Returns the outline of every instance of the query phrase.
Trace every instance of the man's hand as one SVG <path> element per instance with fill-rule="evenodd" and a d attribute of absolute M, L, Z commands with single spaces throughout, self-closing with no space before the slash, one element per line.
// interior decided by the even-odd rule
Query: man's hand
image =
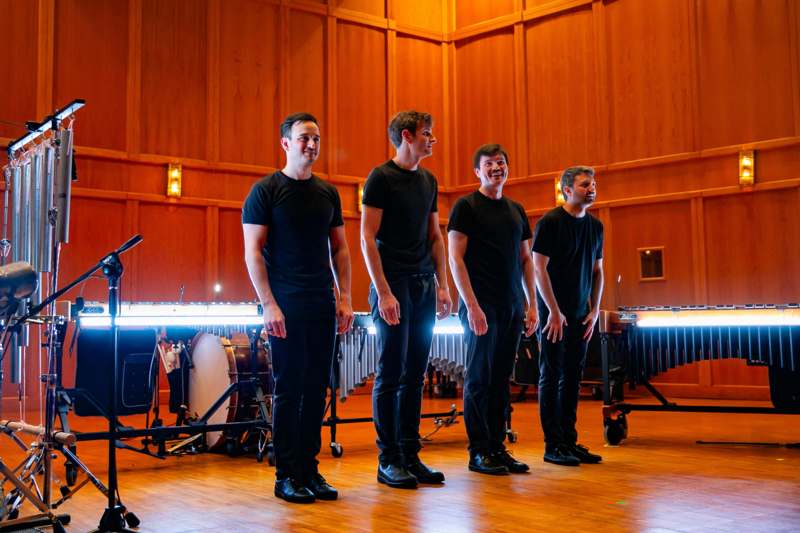
<path fill-rule="evenodd" d="M 486 334 L 488 330 L 488 326 L 485 314 L 477 303 L 468 306 L 467 310 L 469 327 L 475 335 L 480 336 Z"/>
<path fill-rule="evenodd" d="M 390 291 L 388 291 L 384 294 L 378 294 L 378 301 L 379 313 L 382 319 L 390 326 L 398 325 L 400 322 L 400 305 L 398 301 Z"/>
<path fill-rule="evenodd" d="M 525 328 L 524 335 L 526 337 L 530 337 L 535 331 L 538 328 L 539 320 L 537 308 L 534 306 L 530 306 L 526 311 L 524 320 L 524 324 Z"/>
<path fill-rule="evenodd" d="M 280 338 L 286 338 L 287 334 L 286 333 L 285 318 L 281 310 L 277 304 L 273 302 L 273 303 L 263 306 L 263 317 L 265 329 L 268 335 Z"/>
<path fill-rule="evenodd" d="M 437 287 L 436 297 L 437 305 L 437 311 L 436 316 L 439 320 L 449 315 L 452 303 L 448 289 L 443 287 Z"/>
<path fill-rule="evenodd" d="M 552 312 L 549 314 L 547 322 L 541 331 L 545 334 L 547 340 L 552 343 L 559 342 L 563 339 L 563 327 L 567 325 L 566 317 L 558 309 L 556 312 Z"/>
<path fill-rule="evenodd" d="M 354 319 L 354 314 L 350 302 L 338 300 L 336 305 L 337 331 L 338 334 L 342 334 L 350 330 Z"/>
<path fill-rule="evenodd" d="M 583 325 L 585 325 L 585 329 L 583 335 L 583 339 L 588 342 L 591 338 L 593 334 L 594 327 L 599 317 L 599 308 L 595 309 L 592 309 L 582 322 Z"/>

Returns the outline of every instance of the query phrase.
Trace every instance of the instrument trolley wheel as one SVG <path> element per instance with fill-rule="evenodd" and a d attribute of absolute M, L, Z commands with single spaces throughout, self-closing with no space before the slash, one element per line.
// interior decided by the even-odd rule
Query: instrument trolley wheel
<path fill-rule="evenodd" d="M 69 495 L 70 490 L 68 486 L 62 485 L 59 488 L 62 497 L 66 497 L 68 493 Z"/>
<path fill-rule="evenodd" d="M 75 464 L 70 461 L 65 461 L 65 475 L 68 488 L 74 486 L 77 480 L 78 474 L 78 470 Z"/>
<path fill-rule="evenodd" d="M 342 457 L 344 452 L 343 446 L 340 443 L 336 442 L 332 442 L 331 444 L 330 442 L 331 452 L 333 457 L 338 458 Z"/>
<path fill-rule="evenodd" d="M 610 445 L 617 445 L 628 436 L 628 426 L 626 417 L 624 413 L 621 413 L 616 419 L 608 417 L 604 418 L 604 440 Z"/>
<path fill-rule="evenodd" d="M 242 454 L 242 447 L 241 443 L 238 439 L 234 438 L 228 438 L 225 444 L 226 452 L 229 457 L 235 457 Z"/>
<path fill-rule="evenodd" d="M 137 528 L 141 523 L 140 519 L 132 512 L 126 512 L 124 515 L 124 519 L 128 526 L 132 528 Z"/>

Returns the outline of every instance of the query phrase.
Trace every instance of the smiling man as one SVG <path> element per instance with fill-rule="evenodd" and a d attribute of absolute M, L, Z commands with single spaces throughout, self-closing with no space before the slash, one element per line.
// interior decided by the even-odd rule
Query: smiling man
<path fill-rule="evenodd" d="M 457 200 L 451 211 L 448 227 L 449 253 L 451 270 L 460 295 L 459 315 L 464 326 L 467 348 L 466 371 L 463 390 L 464 398 L 464 418 L 469 440 L 469 470 L 486 474 L 522 473 L 529 470 L 529 466 L 513 458 L 505 448 L 504 444 L 509 394 L 509 381 L 523 329 L 529 337 L 537 327 L 533 263 L 531 253 L 531 230 L 523 206 L 503 196 L 503 187 L 508 177 L 508 155 L 499 144 L 486 144 L 477 149 L 473 158 L 474 171 L 480 182 L 478 190 Z"/>
<path fill-rule="evenodd" d="M 540 417 L 545 439 L 545 461 L 559 465 L 576 466 L 582 463 L 598 463 L 603 459 L 577 442 L 576 420 L 580 381 L 585 363 L 587 347 L 597 321 L 604 281 L 602 268 L 603 224 L 586 210 L 595 202 L 596 188 L 593 168 L 584 166 L 576 166 L 565 169 L 560 179 L 560 186 L 566 200 L 565 204 L 546 213 L 536 224 L 533 246 L 539 314 L 543 325 L 540 330 L 540 368 L 539 395 Z"/>
<path fill-rule="evenodd" d="M 435 316 L 443 317 L 449 313 L 450 302 L 444 246 L 438 222 L 438 188 L 434 174 L 420 166 L 421 160 L 431 155 L 436 139 L 432 132 L 432 117 L 428 114 L 415 111 L 402 111 L 393 117 L 388 128 L 389 137 L 396 150 L 395 157 L 371 171 L 365 182 L 361 226 L 361 246 L 371 280 L 369 301 L 378 339 L 379 361 L 373 388 L 373 413 L 379 450 L 378 481 L 391 487 L 414 488 L 419 483 L 443 483 L 444 475 L 421 462 L 419 455 L 421 448 L 419 431 L 422 391 L 433 334 Z"/>
<path fill-rule="evenodd" d="M 308 113 L 297 113 L 288 116 L 281 125 L 281 145 L 286 157 L 285 167 L 256 183 L 245 201 L 242 217 L 246 266 L 262 306 L 264 324 L 269 337 L 275 385 L 273 411 L 273 440 L 276 464 L 275 495 L 290 502 L 310 503 L 317 499 L 332 500 L 337 498 L 338 492 L 319 474 L 317 457 L 321 446 L 320 434 L 335 345 L 335 335 L 349 329 L 352 323 L 350 258 L 342 216 L 340 199 L 336 188 L 312 175 L 312 166 L 319 154 L 320 132 L 316 119 Z M 334 293 L 334 280 L 338 288 L 338 300 Z"/>

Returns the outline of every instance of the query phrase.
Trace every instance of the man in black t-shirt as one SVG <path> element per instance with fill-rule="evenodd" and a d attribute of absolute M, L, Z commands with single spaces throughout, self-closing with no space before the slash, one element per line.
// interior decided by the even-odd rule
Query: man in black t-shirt
<path fill-rule="evenodd" d="M 373 413 L 379 450 L 378 481 L 392 487 L 416 487 L 418 483 L 442 483 L 445 475 L 422 464 L 419 457 L 420 445 L 419 427 L 422 391 L 432 339 L 435 316 L 447 316 L 451 304 L 446 273 L 444 244 L 438 224 L 437 183 L 432 173 L 419 166 L 420 161 L 431 154 L 435 141 L 430 114 L 404 110 L 397 114 L 388 125 L 389 137 L 396 149 L 396 157 L 371 170 L 364 187 L 361 226 L 361 245 L 371 280 L 369 299 L 380 351 L 377 372 L 373 388 Z"/>
<path fill-rule="evenodd" d="M 466 371 L 464 382 L 464 418 L 469 440 L 469 469 L 478 473 L 493 474 L 521 473 L 529 470 L 528 465 L 515 459 L 508 452 L 503 444 L 510 396 L 509 381 L 524 325 L 525 335 L 530 336 L 538 325 L 531 248 L 531 230 L 523 206 L 503 196 L 502 190 L 508 176 L 508 156 L 499 144 L 486 144 L 477 149 L 473 158 L 474 171 L 480 181 L 479 190 L 456 200 L 451 212 L 448 227 L 450 268 L 461 297 L 459 315 L 464 326 L 467 348 Z"/>
<path fill-rule="evenodd" d="M 247 269 L 262 306 L 265 328 L 269 336 L 275 385 L 273 407 L 273 441 L 276 464 L 275 495 L 290 502 L 309 503 L 317 499 L 334 500 L 339 494 L 319 473 L 317 457 L 321 446 L 320 434 L 337 333 L 347 332 L 352 323 L 350 257 L 346 240 L 339 195 L 335 188 L 312 174 L 312 166 L 319 154 L 320 132 L 316 119 L 306 112 L 289 115 L 281 126 L 281 145 L 286 155 L 286 167 L 254 184 L 244 204 L 242 218 Z M 334 292 L 334 280 L 338 288 L 338 299 Z"/>
<path fill-rule="evenodd" d="M 545 461 L 561 465 L 576 466 L 582 463 L 598 463 L 603 459 L 577 442 L 576 420 L 580 381 L 585 363 L 587 344 L 593 333 L 598 317 L 604 281 L 602 266 L 603 224 L 586 210 L 595 202 L 596 188 L 593 168 L 578 166 L 565 169 L 559 182 L 567 203 L 546 213 L 536 224 L 533 247 L 539 312 L 543 326 L 540 330 L 540 362 L 539 401 L 541 422 L 545 439 Z"/>

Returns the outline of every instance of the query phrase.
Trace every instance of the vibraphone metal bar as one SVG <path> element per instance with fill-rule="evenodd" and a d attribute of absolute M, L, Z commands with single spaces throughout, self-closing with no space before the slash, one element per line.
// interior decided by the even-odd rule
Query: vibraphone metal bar
<path fill-rule="evenodd" d="M 615 445 L 628 436 L 626 415 L 633 411 L 654 411 L 771 414 L 800 414 L 800 409 L 741 406 L 683 406 L 667 400 L 650 382 L 651 378 L 671 368 L 700 361 L 722 359 L 744 359 L 750 364 L 762 366 L 766 365 L 795 372 L 800 370 L 800 304 L 782 305 L 665 308 L 625 308 L 617 312 L 604 312 L 600 322 L 601 335 L 604 405 L 603 411 L 606 441 Z M 612 401 L 609 373 L 610 346 L 612 342 L 627 355 L 628 369 L 627 379 L 631 385 L 642 385 L 660 401 L 655 405 L 643 405 Z"/>

